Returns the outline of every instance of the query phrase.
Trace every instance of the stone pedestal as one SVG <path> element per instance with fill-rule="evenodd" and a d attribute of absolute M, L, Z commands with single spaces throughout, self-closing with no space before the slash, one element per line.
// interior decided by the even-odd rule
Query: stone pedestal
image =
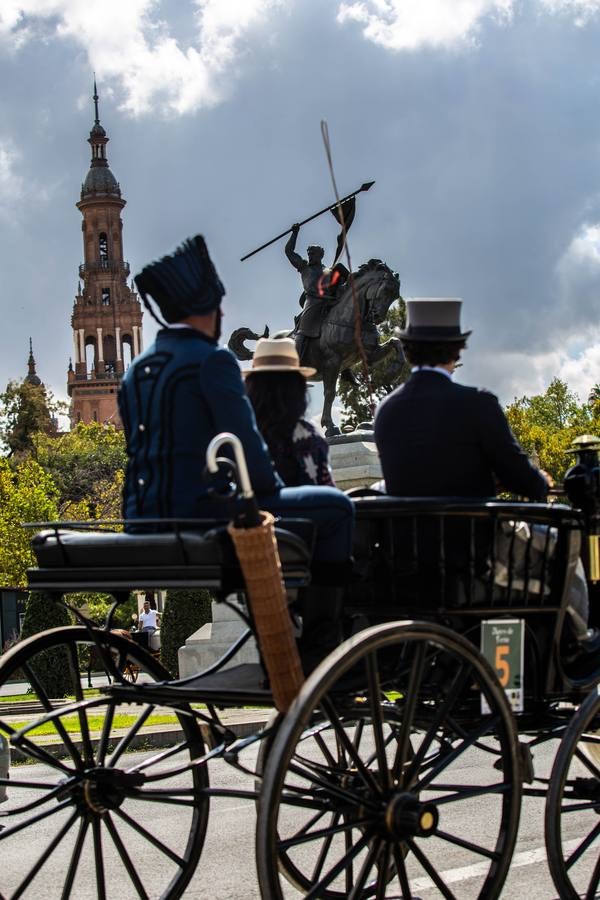
<path fill-rule="evenodd" d="M 342 490 L 358 487 L 369 487 L 382 478 L 381 467 L 374 440 L 373 431 L 365 428 L 360 428 L 354 432 L 328 437 L 330 462 L 337 486 Z"/>
<path fill-rule="evenodd" d="M 212 607 L 213 621 L 203 626 L 186 640 L 185 646 L 178 650 L 179 670 L 181 678 L 198 673 L 212 665 L 223 655 L 246 628 L 245 624 L 226 604 L 214 602 Z M 245 663 L 258 663 L 258 654 L 255 641 L 252 636 L 225 668 Z"/>

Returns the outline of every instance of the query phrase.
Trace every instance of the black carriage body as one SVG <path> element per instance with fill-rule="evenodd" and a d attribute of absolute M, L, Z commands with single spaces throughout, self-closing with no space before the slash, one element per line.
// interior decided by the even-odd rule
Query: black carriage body
<path fill-rule="evenodd" d="M 346 610 L 350 617 L 364 617 L 368 625 L 408 618 L 444 624 L 480 646 L 480 622 L 487 619 L 522 619 L 525 624 L 525 663 L 524 682 L 527 714 L 577 693 L 581 685 L 565 673 L 560 654 L 565 644 L 565 616 L 580 554 L 582 525 L 580 514 L 568 506 L 494 501 L 480 502 L 462 498 L 398 498 L 363 492 L 354 498 L 356 511 L 354 581 L 349 587 Z"/>

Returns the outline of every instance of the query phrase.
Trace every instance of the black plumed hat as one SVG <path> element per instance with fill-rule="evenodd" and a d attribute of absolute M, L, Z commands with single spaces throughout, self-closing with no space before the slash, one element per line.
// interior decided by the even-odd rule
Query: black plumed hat
<path fill-rule="evenodd" d="M 152 314 L 156 319 L 148 300 L 148 295 L 154 300 L 167 322 L 171 323 L 193 315 L 201 315 L 210 313 L 219 307 L 225 291 L 211 260 L 203 237 L 199 235 L 185 241 L 174 253 L 148 265 L 134 279 L 142 300 Z"/>

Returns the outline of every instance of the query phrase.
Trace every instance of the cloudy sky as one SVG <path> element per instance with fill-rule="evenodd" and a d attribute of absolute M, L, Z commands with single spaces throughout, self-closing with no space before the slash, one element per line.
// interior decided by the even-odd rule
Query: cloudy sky
<path fill-rule="evenodd" d="M 543 389 L 558 374 L 584 397 L 600 376 L 600 0 L 152 0 L 1 0 L 0 11 L 0 269 L 2 292 L 1 384 L 24 373 L 31 334 L 41 377 L 63 397 L 71 343 L 70 318 L 82 254 L 80 214 L 74 206 L 89 165 L 88 135 L 93 121 L 92 71 L 97 75 L 101 120 L 109 135 L 108 160 L 128 202 L 124 212 L 124 250 L 134 272 L 193 233 L 204 233 L 227 291 L 225 327 L 284 328 L 296 313 L 300 282 L 283 255 L 283 242 L 240 264 L 241 255 L 334 199 L 318 123 L 328 121 L 338 185 L 344 194 L 373 178 L 377 184 L 360 201 L 350 243 L 354 264 L 378 255 L 401 274 L 403 296 L 459 296 L 464 299 L 463 324 L 475 330 L 460 380 L 489 386 L 504 400 Z M 336 225 L 330 216 L 302 229 L 298 246 L 321 242 L 332 256 Z M 146 321 L 146 342 L 155 329 Z"/>

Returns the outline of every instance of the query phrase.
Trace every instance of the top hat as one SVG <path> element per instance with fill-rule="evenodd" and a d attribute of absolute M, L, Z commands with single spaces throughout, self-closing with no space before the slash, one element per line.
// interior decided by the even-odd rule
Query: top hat
<path fill-rule="evenodd" d="M 243 370 L 242 374 L 246 376 L 264 372 L 297 372 L 306 378 L 316 374 L 316 368 L 300 366 L 298 354 L 296 350 L 295 343 L 291 338 L 272 339 L 268 338 L 259 338 L 252 360 L 252 368 Z"/>
<path fill-rule="evenodd" d="M 462 300 L 451 298 L 420 298 L 406 300 L 407 316 L 406 329 L 396 329 L 397 336 L 407 341 L 424 342 L 452 342 L 465 341 L 472 331 L 461 332 L 460 316 Z"/>

